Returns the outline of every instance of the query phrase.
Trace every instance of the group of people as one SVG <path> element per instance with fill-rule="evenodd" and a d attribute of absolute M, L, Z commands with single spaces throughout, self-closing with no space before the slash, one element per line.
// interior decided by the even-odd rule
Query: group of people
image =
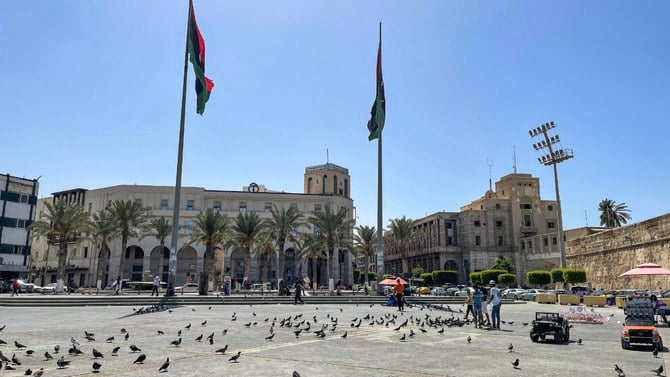
<path fill-rule="evenodd" d="M 491 329 L 500 329 L 500 319 L 501 297 L 499 288 L 496 287 L 496 281 L 490 280 L 488 289 L 484 287 L 478 281 L 473 288 L 475 291 L 467 290 L 466 302 L 467 308 L 465 317 L 467 320 L 472 313 L 475 328 L 481 328 L 487 327 Z M 489 304 L 491 305 L 491 311 L 490 316 L 488 308 Z"/>

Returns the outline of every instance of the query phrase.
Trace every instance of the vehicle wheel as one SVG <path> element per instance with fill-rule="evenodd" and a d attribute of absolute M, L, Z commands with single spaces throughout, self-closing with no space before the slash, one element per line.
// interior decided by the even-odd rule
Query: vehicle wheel
<path fill-rule="evenodd" d="M 516 295 L 514 295 L 514 300 L 518 300 L 518 296 Z"/>
<path fill-rule="evenodd" d="M 532 342 L 538 342 L 539 338 L 539 335 L 537 334 L 535 334 L 531 332 L 530 337 Z"/>
<path fill-rule="evenodd" d="M 623 339 L 621 339 L 621 343 L 622 349 L 628 350 L 629 348 L 630 350 L 630 344 Z"/>
<path fill-rule="evenodd" d="M 558 343 L 562 343 L 563 341 L 563 336 L 560 330 L 556 330 L 554 333 L 554 340 Z"/>
<path fill-rule="evenodd" d="M 569 328 L 568 330 L 567 328 L 563 336 L 565 342 L 569 341 L 569 336 L 570 338 L 569 332 Z"/>
<path fill-rule="evenodd" d="M 545 340 L 546 336 L 543 334 L 541 336 L 540 334 L 540 339 Z"/>

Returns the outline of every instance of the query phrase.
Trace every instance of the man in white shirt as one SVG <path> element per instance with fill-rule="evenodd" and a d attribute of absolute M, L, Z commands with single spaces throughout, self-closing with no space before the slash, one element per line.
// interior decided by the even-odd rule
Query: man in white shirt
<path fill-rule="evenodd" d="M 491 329 L 500 329 L 500 311 L 501 305 L 500 290 L 496 286 L 494 279 L 489 282 L 490 289 L 489 302 L 492 306 L 491 317 Z"/>
<path fill-rule="evenodd" d="M 156 297 L 157 296 L 159 295 L 159 291 L 160 277 L 157 275 L 155 275 L 153 282 L 153 284 L 151 296 L 153 296 L 155 292 Z"/>

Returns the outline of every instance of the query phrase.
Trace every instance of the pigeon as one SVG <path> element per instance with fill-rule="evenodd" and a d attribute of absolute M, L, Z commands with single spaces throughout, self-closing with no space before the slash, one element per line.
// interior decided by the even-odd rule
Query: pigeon
<path fill-rule="evenodd" d="M 196 341 L 201 342 L 203 338 L 203 334 L 200 334 L 199 336 L 195 338 Z"/>
<path fill-rule="evenodd" d="M 508 347 L 508 350 L 510 353 L 513 352 L 513 345 L 511 342 Z"/>
<path fill-rule="evenodd" d="M 46 350 L 44 354 L 45 360 L 45 361 L 52 360 L 53 358 L 53 356 L 47 351 Z"/>
<path fill-rule="evenodd" d="M 33 373 L 33 377 L 42 377 L 44 372 L 43 368 L 40 368 L 40 369 L 36 371 Z"/>
<path fill-rule="evenodd" d="M 157 334 L 160 335 L 164 335 L 164 331 L 160 330 L 157 330 Z"/>
<path fill-rule="evenodd" d="M 406 334 L 404 333 L 400 339 L 400 341 L 405 341 L 406 339 Z"/>
<path fill-rule="evenodd" d="M 7 343 L 7 342 L 1 339 L 0 340 L 0 345 L 8 344 Z"/>
<path fill-rule="evenodd" d="M 136 364 L 143 364 L 146 359 L 146 355 L 144 354 L 140 354 L 133 363 Z"/>
<path fill-rule="evenodd" d="M 60 350 L 60 346 L 59 345 L 55 345 L 54 348 L 54 353 L 58 354 Z"/>
<path fill-rule="evenodd" d="M 129 338 L 129 334 L 130 333 L 126 332 L 124 339 L 127 341 Z"/>
<path fill-rule="evenodd" d="M 128 331 L 124 328 L 121 328 L 120 331 L 123 335 L 124 334 Z"/>
<path fill-rule="evenodd" d="M 11 360 L 13 364 L 17 365 L 21 365 L 21 362 L 17 359 L 15 354 L 13 354 Z"/>
<path fill-rule="evenodd" d="M 133 352 L 138 352 L 143 351 L 140 348 L 135 345 L 130 345 L 129 347 L 132 352 L 135 353 Z"/>
<path fill-rule="evenodd" d="M 112 343 L 114 341 L 115 337 L 113 336 L 109 337 L 105 340 L 108 343 Z"/>
<path fill-rule="evenodd" d="M 98 350 L 94 348 L 93 347 L 92 353 L 95 359 L 96 358 L 104 358 L 103 353 Z"/>
<path fill-rule="evenodd" d="M 65 360 L 63 355 L 57 361 L 57 363 L 58 369 L 62 369 L 67 367 L 71 362 L 70 360 Z"/>
<path fill-rule="evenodd" d="M 202 325 L 200 326 L 204 326 L 202 327 L 206 326 L 207 322 L 207 320 L 206 320 L 200 324 Z"/>
<path fill-rule="evenodd" d="M 236 354 L 229 358 L 228 362 L 239 362 L 238 360 L 241 354 L 241 351 L 238 351 L 237 354 Z"/>
<path fill-rule="evenodd" d="M 266 337 L 265 336 L 265 340 L 271 341 L 275 335 L 275 333 L 272 333 L 272 334 Z"/>
<path fill-rule="evenodd" d="M 345 331 L 343 335 L 341 337 L 342 339 L 346 339 L 347 337 L 347 331 Z"/>
<path fill-rule="evenodd" d="M 6 327 L 6 325 L 2 325 L 4 326 L 0 327 L 0 331 L 3 331 Z"/>
<path fill-rule="evenodd" d="M 471 343 L 471 339 L 472 340 L 470 336 L 468 334 L 468 338 L 467 336 L 466 340 L 468 344 Z"/>
<path fill-rule="evenodd" d="M 185 328 L 185 329 L 189 330 L 191 328 L 191 324 L 189 324 L 183 328 Z"/>
<path fill-rule="evenodd" d="M 650 370 L 652 371 L 651 372 L 657 373 L 655 374 L 660 377 L 664 370 L 663 364 L 661 364 L 658 368 Z"/>
<path fill-rule="evenodd" d="M 519 359 L 514 359 L 516 360 L 512 361 L 512 365 L 514 369 L 519 369 Z"/>
<path fill-rule="evenodd" d="M 102 366 L 103 365 L 96 361 L 94 361 L 92 365 L 93 373 L 98 373 L 100 369 Z"/>
<path fill-rule="evenodd" d="M 26 348 L 26 346 L 16 341 L 14 341 L 15 347 L 18 349 Z"/>
<path fill-rule="evenodd" d="M 182 333 L 181 329 L 180 329 L 177 334 L 179 336 L 183 335 L 182 334 Z"/>
<path fill-rule="evenodd" d="M 167 370 L 169 366 L 170 362 L 168 357 L 164 363 L 161 366 L 158 370 L 160 372 L 167 372 Z"/>
<path fill-rule="evenodd" d="M 583 338 L 579 338 L 577 342 L 579 344 L 577 345 L 582 345 L 583 340 L 581 339 Z"/>
<path fill-rule="evenodd" d="M 292 377 L 301 377 L 299 373 L 298 372 L 294 370 L 292 374 Z"/>
<path fill-rule="evenodd" d="M 25 372 L 24 375 L 29 376 L 32 374 L 32 369 L 28 368 Z"/>
<path fill-rule="evenodd" d="M 218 353 L 225 354 L 226 350 L 227 351 L 228 346 L 227 343 L 224 347 L 216 350 L 215 353 Z"/>
<path fill-rule="evenodd" d="M 178 339 L 171 342 L 170 345 L 172 345 L 176 347 L 179 347 L 181 343 L 182 339 L 181 337 L 179 338 Z"/>
<path fill-rule="evenodd" d="M 615 364 L 615 372 L 616 372 L 620 375 L 624 374 L 624 371 L 617 365 L 619 364 Z"/>

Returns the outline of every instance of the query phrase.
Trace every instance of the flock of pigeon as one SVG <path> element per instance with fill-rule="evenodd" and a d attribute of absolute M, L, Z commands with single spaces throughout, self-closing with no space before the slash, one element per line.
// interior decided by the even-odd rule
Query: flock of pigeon
<path fill-rule="evenodd" d="M 211 346 L 210 352 L 217 357 L 224 355 L 223 361 L 230 363 L 240 363 L 242 350 L 231 351 L 226 341 L 230 325 L 231 331 L 248 331 L 246 329 L 265 329 L 264 342 L 273 342 L 278 333 L 283 341 L 293 338 L 310 337 L 319 339 L 338 338 L 342 341 L 361 327 L 382 327 L 398 333 L 398 341 L 407 342 L 423 333 L 433 332 L 437 334 L 444 334 L 446 329 L 471 325 L 470 321 L 463 319 L 461 309 L 454 310 L 448 305 L 419 305 L 420 311 L 411 313 L 393 311 L 375 315 L 370 313 L 347 320 L 348 324 L 340 324 L 339 316 L 328 314 L 324 318 L 303 313 L 281 317 L 258 317 L 254 311 L 250 317 L 238 321 L 238 315 L 234 312 L 227 318 L 217 318 L 217 322 L 229 323 L 215 330 L 207 327 L 208 321 L 183 324 L 169 331 L 157 330 L 151 343 L 165 342 L 166 347 L 177 349 L 188 344 L 202 344 Z M 2 352 L 2 348 L 9 345 L 2 337 L 3 325 L 0 329 L 0 370 L 23 371 L 23 375 L 40 377 L 51 368 L 66 369 L 74 363 L 79 365 L 89 359 L 91 373 L 99 373 L 104 367 L 105 360 L 111 358 L 126 358 L 129 365 L 144 365 L 149 356 L 153 361 L 164 359 L 157 372 L 169 372 L 170 358 L 163 353 L 159 356 L 142 350 L 143 344 L 134 342 L 130 331 L 125 328 L 120 328 L 105 336 L 103 341 L 97 341 L 94 333 L 84 330 L 81 342 L 72 336 L 63 347 L 57 345 L 43 353 L 43 358 L 39 357 L 36 351 L 17 340 L 13 341 L 14 349 L 10 358 Z M 188 310 L 188 308 L 169 309 L 163 306 L 155 305 L 133 310 L 133 315 L 180 310 Z M 520 370 L 521 361 L 515 357 L 511 362 L 513 369 Z M 615 364 L 615 371 L 618 377 L 626 377 L 622 368 Z M 662 376 L 663 368 L 650 370 L 658 376 Z M 514 345 L 510 342 L 506 351 L 514 353 Z M 474 341 L 469 334 L 464 341 L 468 344 Z M 300 377 L 300 372 L 293 370 L 292 377 Z M 502 322 L 510 326 L 514 325 L 514 321 Z M 654 358 L 658 357 L 658 350 L 653 351 Z M 582 346 L 582 338 L 576 343 Z M 315 314 L 320 309 L 315 305 Z M 33 345 L 36 349 L 44 345 Z"/>

